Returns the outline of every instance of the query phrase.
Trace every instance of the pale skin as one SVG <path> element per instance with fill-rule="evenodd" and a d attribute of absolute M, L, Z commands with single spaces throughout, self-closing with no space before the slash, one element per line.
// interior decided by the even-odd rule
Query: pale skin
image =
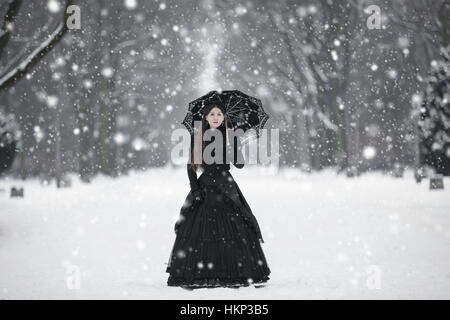
<path fill-rule="evenodd" d="M 210 126 L 210 128 L 214 129 L 220 126 L 224 120 L 224 116 L 222 112 L 219 108 L 215 107 L 213 108 L 212 108 L 206 117 L 206 119 L 208 122 Z"/>

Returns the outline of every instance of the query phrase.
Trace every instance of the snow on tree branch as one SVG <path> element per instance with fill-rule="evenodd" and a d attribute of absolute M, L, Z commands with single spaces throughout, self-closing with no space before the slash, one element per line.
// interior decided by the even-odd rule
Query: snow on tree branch
<path fill-rule="evenodd" d="M 13 61 L 8 61 L 8 59 L 1 59 L 7 62 L 7 64 L 0 72 L 0 88 L 5 87 L 10 83 L 14 83 L 25 75 L 27 71 L 33 64 L 38 62 L 62 37 L 67 30 L 66 21 L 67 13 L 66 15 L 67 7 L 71 5 L 73 1 L 72 0 L 68 0 L 63 8 L 63 14 L 61 20 L 50 34 L 40 41 L 36 48 L 29 48 L 29 43 L 28 41 L 25 50 L 19 50 L 23 52 L 31 49 L 31 52 L 22 57 L 16 54 L 9 59 Z M 5 17 L 4 20 L 3 32 L 6 32 L 9 36 L 4 37 L 0 43 L 0 52 L 5 51 L 10 47 L 10 38 L 11 32 L 7 30 L 7 24 L 11 24 L 13 25 L 18 21 L 15 21 L 17 14 L 18 8 L 21 2 L 10 1 L 8 12 Z M 46 24 L 41 27 L 37 27 L 36 30 L 42 29 L 41 30 L 46 31 L 51 28 L 49 24 Z M 11 16 L 10 11 L 14 5 L 14 16 Z"/>
<path fill-rule="evenodd" d="M 0 77 L 0 87 L 2 87 L 6 82 L 12 78 L 18 73 L 25 70 L 28 66 L 41 52 L 45 50 L 64 28 L 65 22 L 60 23 L 56 30 L 38 47 L 34 50 L 22 61 L 15 67 L 4 75 Z"/>

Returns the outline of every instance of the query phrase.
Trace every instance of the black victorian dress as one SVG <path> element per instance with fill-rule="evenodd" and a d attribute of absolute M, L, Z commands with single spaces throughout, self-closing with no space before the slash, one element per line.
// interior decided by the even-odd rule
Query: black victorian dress
<path fill-rule="evenodd" d="M 204 287 L 236 287 L 262 284 L 269 279 L 270 270 L 260 244 L 264 242 L 258 223 L 240 189 L 230 173 L 230 164 L 226 162 L 226 152 L 230 152 L 223 141 L 224 151 L 224 161 L 220 164 L 207 164 L 203 161 L 203 172 L 198 179 L 196 174 L 189 163 L 187 169 L 191 189 L 181 209 L 179 218 L 175 225 L 176 238 L 170 256 L 166 272 L 170 274 L 167 282 L 168 286 L 177 286 L 193 288 Z M 234 157 L 230 156 L 235 167 L 240 168 L 244 166 L 240 142 L 236 136 L 234 146 Z M 201 200 L 194 199 L 194 194 L 198 194 L 199 189 L 202 195 Z M 225 130 L 221 124 L 220 128 L 225 141 Z M 214 136 L 210 141 L 205 141 L 205 147 L 214 140 Z"/>

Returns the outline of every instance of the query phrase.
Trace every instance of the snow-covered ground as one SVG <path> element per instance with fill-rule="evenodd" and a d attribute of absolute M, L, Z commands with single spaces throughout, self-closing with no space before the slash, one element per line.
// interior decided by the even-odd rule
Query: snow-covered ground
<path fill-rule="evenodd" d="M 419 298 L 450 298 L 450 179 L 446 178 L 444 191 L 428 191 L 428 180 L 417 185 L 409 171 L 403 180 L 375 173 L 352 179 L 337 175 L 331 171 L 308 175 L 293 169 L 282 170 L 276 174 L 250 166 L 242 170 L 235 169 L 231 171 L 259 222 L 266 242 L 262 244 L 271 272 L 271 279 L 265 288 L 248 287 L 237 289 L 220 288 L 189 291 L 165 285 L 168 275 L 165 270 L 175 236 L 173 227 L 188 191 L 188 180 L 184 167 L 179 169 L 163 168 L 128 175 L 117 179 L 99 177 L 90 184 L 84 184 L 74 177 L 72 187 L 58 190 L 54 185 L 43 186 L 36 180 L 0 179 L 0 187 L 7 191 L 0 193 L 0 299 L 28 298 L 93 299 L 254 299 Z M 9 198 L 10 186 L 24 186 L 25 198 Z"/>

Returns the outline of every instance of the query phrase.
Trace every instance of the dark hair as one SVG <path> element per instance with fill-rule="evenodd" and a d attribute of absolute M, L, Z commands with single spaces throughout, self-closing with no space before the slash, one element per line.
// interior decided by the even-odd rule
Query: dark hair
<path fill-rule="evenodd" d="M 194 159 L 194 155 L 195 147 L 194 149 L 195 138 L 197 137 L 198 140 L 197 143 L 201 144 L 201 148 L 197 149 L 197 152 L 203 152 L 204 144 L 203 137 L 206 130 L 210 128 L 208 121 L 207 122 L 206 117 L 213 108 L 215 107 L 219 108 L 222 112 L 224 116 L 224 120 L 221 126 L 224 122 L 226 126 L 227 120 L 227 116 L 226 118 L 225 112 L 223 108 L 220 104 L 212 103 L 206 105 L 203 109 L 203 113 L 201 129 L 201 135 L 196 136 L 195 132 L 191 137 L 191 165 L 194 171 L 197 171 L 198 168 L 203 166 L 201 164 L 195 163 Z"/>

